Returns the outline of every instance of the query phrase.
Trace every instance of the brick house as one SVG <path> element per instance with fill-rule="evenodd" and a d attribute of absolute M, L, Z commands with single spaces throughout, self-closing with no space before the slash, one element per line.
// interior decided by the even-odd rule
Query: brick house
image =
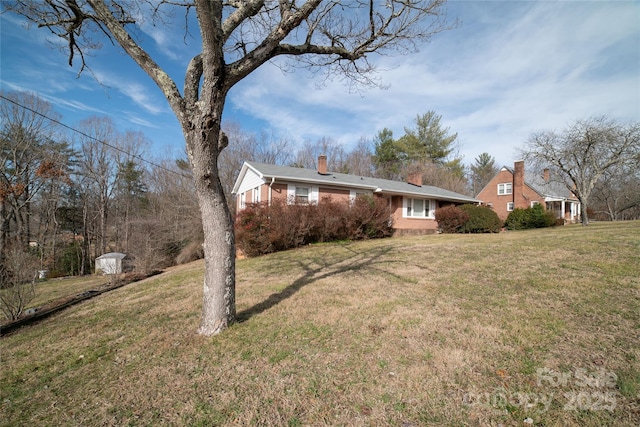
<path fill-rule="evenodd" d="M 422 185 L 422 174 L 414 174 L 408 177 L 407 182 L 403 182 L 338 173 L 327 172 L 327 156 L 320 156 L 318 160 L 318 170 L 314 170 L 249 162 L 244 163 L 237 178 L 232 191 L 236 199 L 236 211 L 240 212 L 249 203 L 268 202 L 278 199 L 289 202 L 318 203 L 328 197 L 335 201 L 352 202 L 358 195 L 370 195 L 387 199 L 392 211 L 394 234 L 421 234 L 434 233 L 437 229 L 434 212 L 438 207 L 470 203 L 477 204 L 481 201 L 471 197 L 436 187 Z"/>
<path fill-rule="evenodd" d="M 544 204 L 547 210 L 553 211 L 557 218 L 564 218 L 565 222 L 577 222 L 579 217 L 580 203 L 573 193 L 569 191 L 559 179 L 554 179 L 549 169 L 545 169 L 541 175 L 532 174 L 525 172 L 524 161 L 516 161 L 513 168 L 503 166 L 487 185 L 477 194 L 476 198 L 480 199 L 484 205 L 488 205 L 497 213 L 501 220 L 505 221 L 509 213 L 516 208 L 527 208 L 537 204 Z"/>

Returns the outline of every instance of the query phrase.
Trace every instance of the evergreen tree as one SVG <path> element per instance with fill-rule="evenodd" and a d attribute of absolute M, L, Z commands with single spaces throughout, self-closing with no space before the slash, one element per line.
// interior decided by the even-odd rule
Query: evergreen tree
<path fill-rule="evenodd" d="M 401 173 L 405 155 L 399 148 L 396 142 L 393 138 L 393 132 L 387 128 L 383 128 L 374 138 L 374 149 L 373 162 L 377 176 L 381 178 L 390 179 L 398 179 Z"/>
<path fill-rule="evenodd" d="M 442 117 L 433 111 L 428 111 L 426 114 L 416 116 L 415 128 L 405 128 L 405 135 L 398 142 L 398 146 L 406 155 L 408 160 L 423 163 L 432 163 L 445 166 L 444 165 L 455 160 L 450 157 L 454 152 L 456 148 L 457 133 L 450 134 L 450 128 L 443 128 L 440 122 Z"/>
<path fill-rule="evenodd" d="M 495 160 L 489 153 L 484 152 L 475 158 L 474 164 L 470 165 L 471 177 L 471 182 L 473 193 L 474 195 L 479 193 L 498 172 L 499 170 L 495 164 Z"/>

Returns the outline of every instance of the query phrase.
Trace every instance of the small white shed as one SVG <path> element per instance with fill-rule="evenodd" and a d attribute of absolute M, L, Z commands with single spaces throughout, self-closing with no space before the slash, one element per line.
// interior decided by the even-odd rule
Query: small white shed
<path fill-rule="evenodd" d="M 110 252 L 96 258 L 95 263 L 96 272 L 100 271 L 104 274 L 121 274 L 124 270 L 123 261 L 127 256 L 126 254 L 115 252 Z"/>

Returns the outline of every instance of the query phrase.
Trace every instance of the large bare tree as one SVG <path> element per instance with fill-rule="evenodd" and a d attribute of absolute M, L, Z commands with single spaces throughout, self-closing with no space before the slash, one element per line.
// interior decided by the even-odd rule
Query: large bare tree
<path fill-rule="evenodd" d="M 605 173 L 616 167 L 640 164 L 640 123 L 623 124 L 604 116 L 577 121 L 561 132 L 551 131 L 540 131 L 531 135 L 522 151 L 524 158 L 532 163 L 540 169 L 547 167 L 555 168 L 566 187 L 575 194 L 581 204 L 581 223 L 587 226 L 589 222 L 587 210 L 592 192 Z"/>
<path fill-rule="evenodd" d="M 32 217 L 32 204 L 47 191 L 47 184 L 62 176 L 56 172 L 62 172 L 66 165 L 61 156 L 61 144 L 56 143 L 56 127 L 46 120 L 43 116 L 57 117 L 50 104 L 30 93 L 2 91 L 0 97 L 0 269 L 6 251 L 13 246 L 20 250 L 26 250 L 33 233 L 31 229 Z"/>
<path fill-rule="evenodd" d="M 265 63 L 279 57 L 288 57 L 303 66 L 318 67 L 329 75 L 339 73 L 352 81 L 370 83 L 369 74 L 374 68 L 367 58 L 371 53 L 412 52 L 418 43 L 429 39 L 433 34 L 449 28 L 443 19 L 445 0 L 414 1 L 410 0 L 365 1 L 311 0 L 304 1 L 270 0 L 191 0 L 152 1 L 116 0 L 16 0 L 2 4 L 7 8 L 19 13 L 65 40 L 69 51 L 69 63 L 79 57 L 84 70 L 87 47 L 96 46 L 96 34 L 103 34 L 120 45 L 153 80 L 164 94 L 179 121 L 184 135 L 203 221 L 205 264 L 203 308 L 199 332 L 206 335 L 217 334 L 235 320 L 235 249 L 233 224 L 218 173 L 218 159 L 221 152 L 228 144 L 228 138 L 221 130 L 221 120 L 226 99 L 230 89 Z M 183 91 L 136 40 L 135 33 L 140 30 L 137 20 L 145 10 L 157 15 L 165 5 L 172 8 L 182 6 L 196 14 L 202 43 L 201 51 L 186 64 Z"/>

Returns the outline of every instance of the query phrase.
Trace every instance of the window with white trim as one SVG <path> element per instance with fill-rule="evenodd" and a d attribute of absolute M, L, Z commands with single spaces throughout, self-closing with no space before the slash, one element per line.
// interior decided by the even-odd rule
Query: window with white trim
<path fill-rule="evenodd" d="M 541 203 L 538 201 L 531 201 L 530 206 L 531 207 L 533 207 Z"/>
<path fill-rule="evenodd" d="M 411 218 L 434 218 L 435 201 L 429 199 L 409 198 L 404 198 L 404 217 Z"/>
<path fill-rule="evenodd" d="M 307 204 L 309 203 L 310 188 L 308 187 L 304 187 L 296 186 L 295 189 L 295 199 L 296 203 Z"/>
<path fill-rule="evenodd" d="M 514 202 L 508 202 L 507 205 L 507 211 L 511 212 L 512 211 L 514 210 Z"/>
<path fill-rule="evenodd" d="M 289 183 L 287 186 L 287 203 L 290 204 L 298 203 L 301 204 L 313 204 L 318 203 L 319 197 L 319 188 L 315 186 L 301 184 Z"/>
<path fill-rule="evenodd" d="M 506 183 L 499 183 L 497 186 L 497 194 L 499 195 L 503 195 L 512 194 L 512 183 L 508 182 Z"/>
<path fill-rule="evenodd" d="M 260 201 L 260 187 L 255 187 L 252 192 L 252 203 L 259 203 Z"/>

